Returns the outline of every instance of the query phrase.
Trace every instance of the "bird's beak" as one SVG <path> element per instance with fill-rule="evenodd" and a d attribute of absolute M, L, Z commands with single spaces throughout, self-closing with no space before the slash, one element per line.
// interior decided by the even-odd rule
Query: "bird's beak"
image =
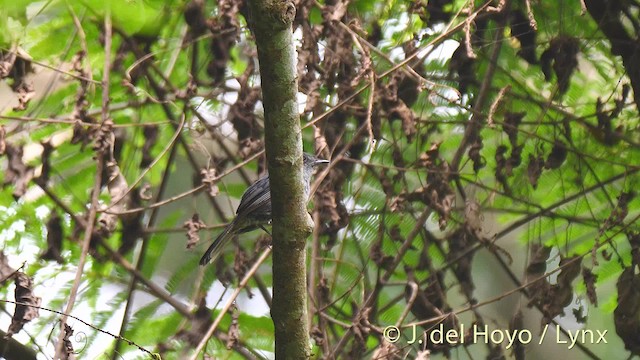
<path fill-rule="evenodd" d="M 314 166 L 317 166 L 323 164 L 327 164 L 331 161 L 322 159 L 316 159 L 315 164 L 314 162 Z"/>

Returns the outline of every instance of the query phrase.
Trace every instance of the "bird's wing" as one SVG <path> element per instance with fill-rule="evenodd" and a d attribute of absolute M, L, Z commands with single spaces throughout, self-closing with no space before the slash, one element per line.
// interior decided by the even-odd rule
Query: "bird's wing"
<path fill-rule="evenodd" d="M 248 214 L 253 212 L 257 209 L 264 211 L 266 207 L 271 208 L 271 199 L 269 178 L 266 174 L 248 188 L 243 195 L 240 204 L 237 209 L 235 214 Z"/>

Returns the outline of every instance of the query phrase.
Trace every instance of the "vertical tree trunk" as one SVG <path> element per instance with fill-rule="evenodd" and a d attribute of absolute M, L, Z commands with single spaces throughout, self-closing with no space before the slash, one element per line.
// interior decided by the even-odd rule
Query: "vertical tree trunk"
<path fill-rule="evenodd" d="M 271 312 L 275 327 L 275 351 L 277 359 L 304 359 L 310 357 L 310 345 L 307 327 L 305 242 L 312 229 L 312 222 L 306 210 L 306 201 L 302 179 L 302 145 L 301 130 L 296 97 L 297 92 L 296 55 L 293 43 L 291 25 L 295 15 L 295 5 L 289 0 L 249 0 L 251 24 L 256 39 L 260 68 L 265 118 L 265 141 L 271 187 L 273 223 L 273 303 Z"/>

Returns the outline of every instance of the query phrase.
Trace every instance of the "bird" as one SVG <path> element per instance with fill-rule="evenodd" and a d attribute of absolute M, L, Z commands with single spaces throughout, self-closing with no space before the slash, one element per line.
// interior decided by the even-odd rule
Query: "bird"
<path fill-rule="evenodd" d="M 235 218 L 229 223 L 208 248 L 200 260 L 199 265 L 204 266 L 212 262 L 220 255 L 221 251 L 224 247 L 235 235 L 247 232 L 260 228 L 266 231 L 264 226 L 270 224 L 272 219 L 272 213 L 270 187 L 269 177 L 267 173 L 247 188 L 242 196 L 240 203 L 237 209 Z M 303 171 L 304 193 L 307 202 L 309 200 L 310 190 L 310 182 L 313 171 L 318 165 L 329 163 L 329 160 L 319 159 L 312 155 L 307 153 L 303 153 Z"/>

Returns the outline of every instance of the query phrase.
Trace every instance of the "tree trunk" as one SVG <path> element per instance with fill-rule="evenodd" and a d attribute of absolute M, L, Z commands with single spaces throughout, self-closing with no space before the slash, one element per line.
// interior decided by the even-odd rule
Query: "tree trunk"
<path fill-rule="evenodd" d="M 296 96 L 298 86 L 296 74 L 296 56 L 293 43 L 291 25 L 295 15 L 295 7 L 292 2 L 285 0 L 250 0 L 251 22 L 258 50 L 265 117 L 265 141 L 272 195 L 273 237 L 273 303 L 271 312 L 275 327 L 275 353 L 277 359 L 304 359 L 310 357 L 310 346 L 307 324 L 306 264 L 305 260 L 306 240 L 312 229 L 312 222 L 307 212 L 302 176 L 302 137 Z"/>

